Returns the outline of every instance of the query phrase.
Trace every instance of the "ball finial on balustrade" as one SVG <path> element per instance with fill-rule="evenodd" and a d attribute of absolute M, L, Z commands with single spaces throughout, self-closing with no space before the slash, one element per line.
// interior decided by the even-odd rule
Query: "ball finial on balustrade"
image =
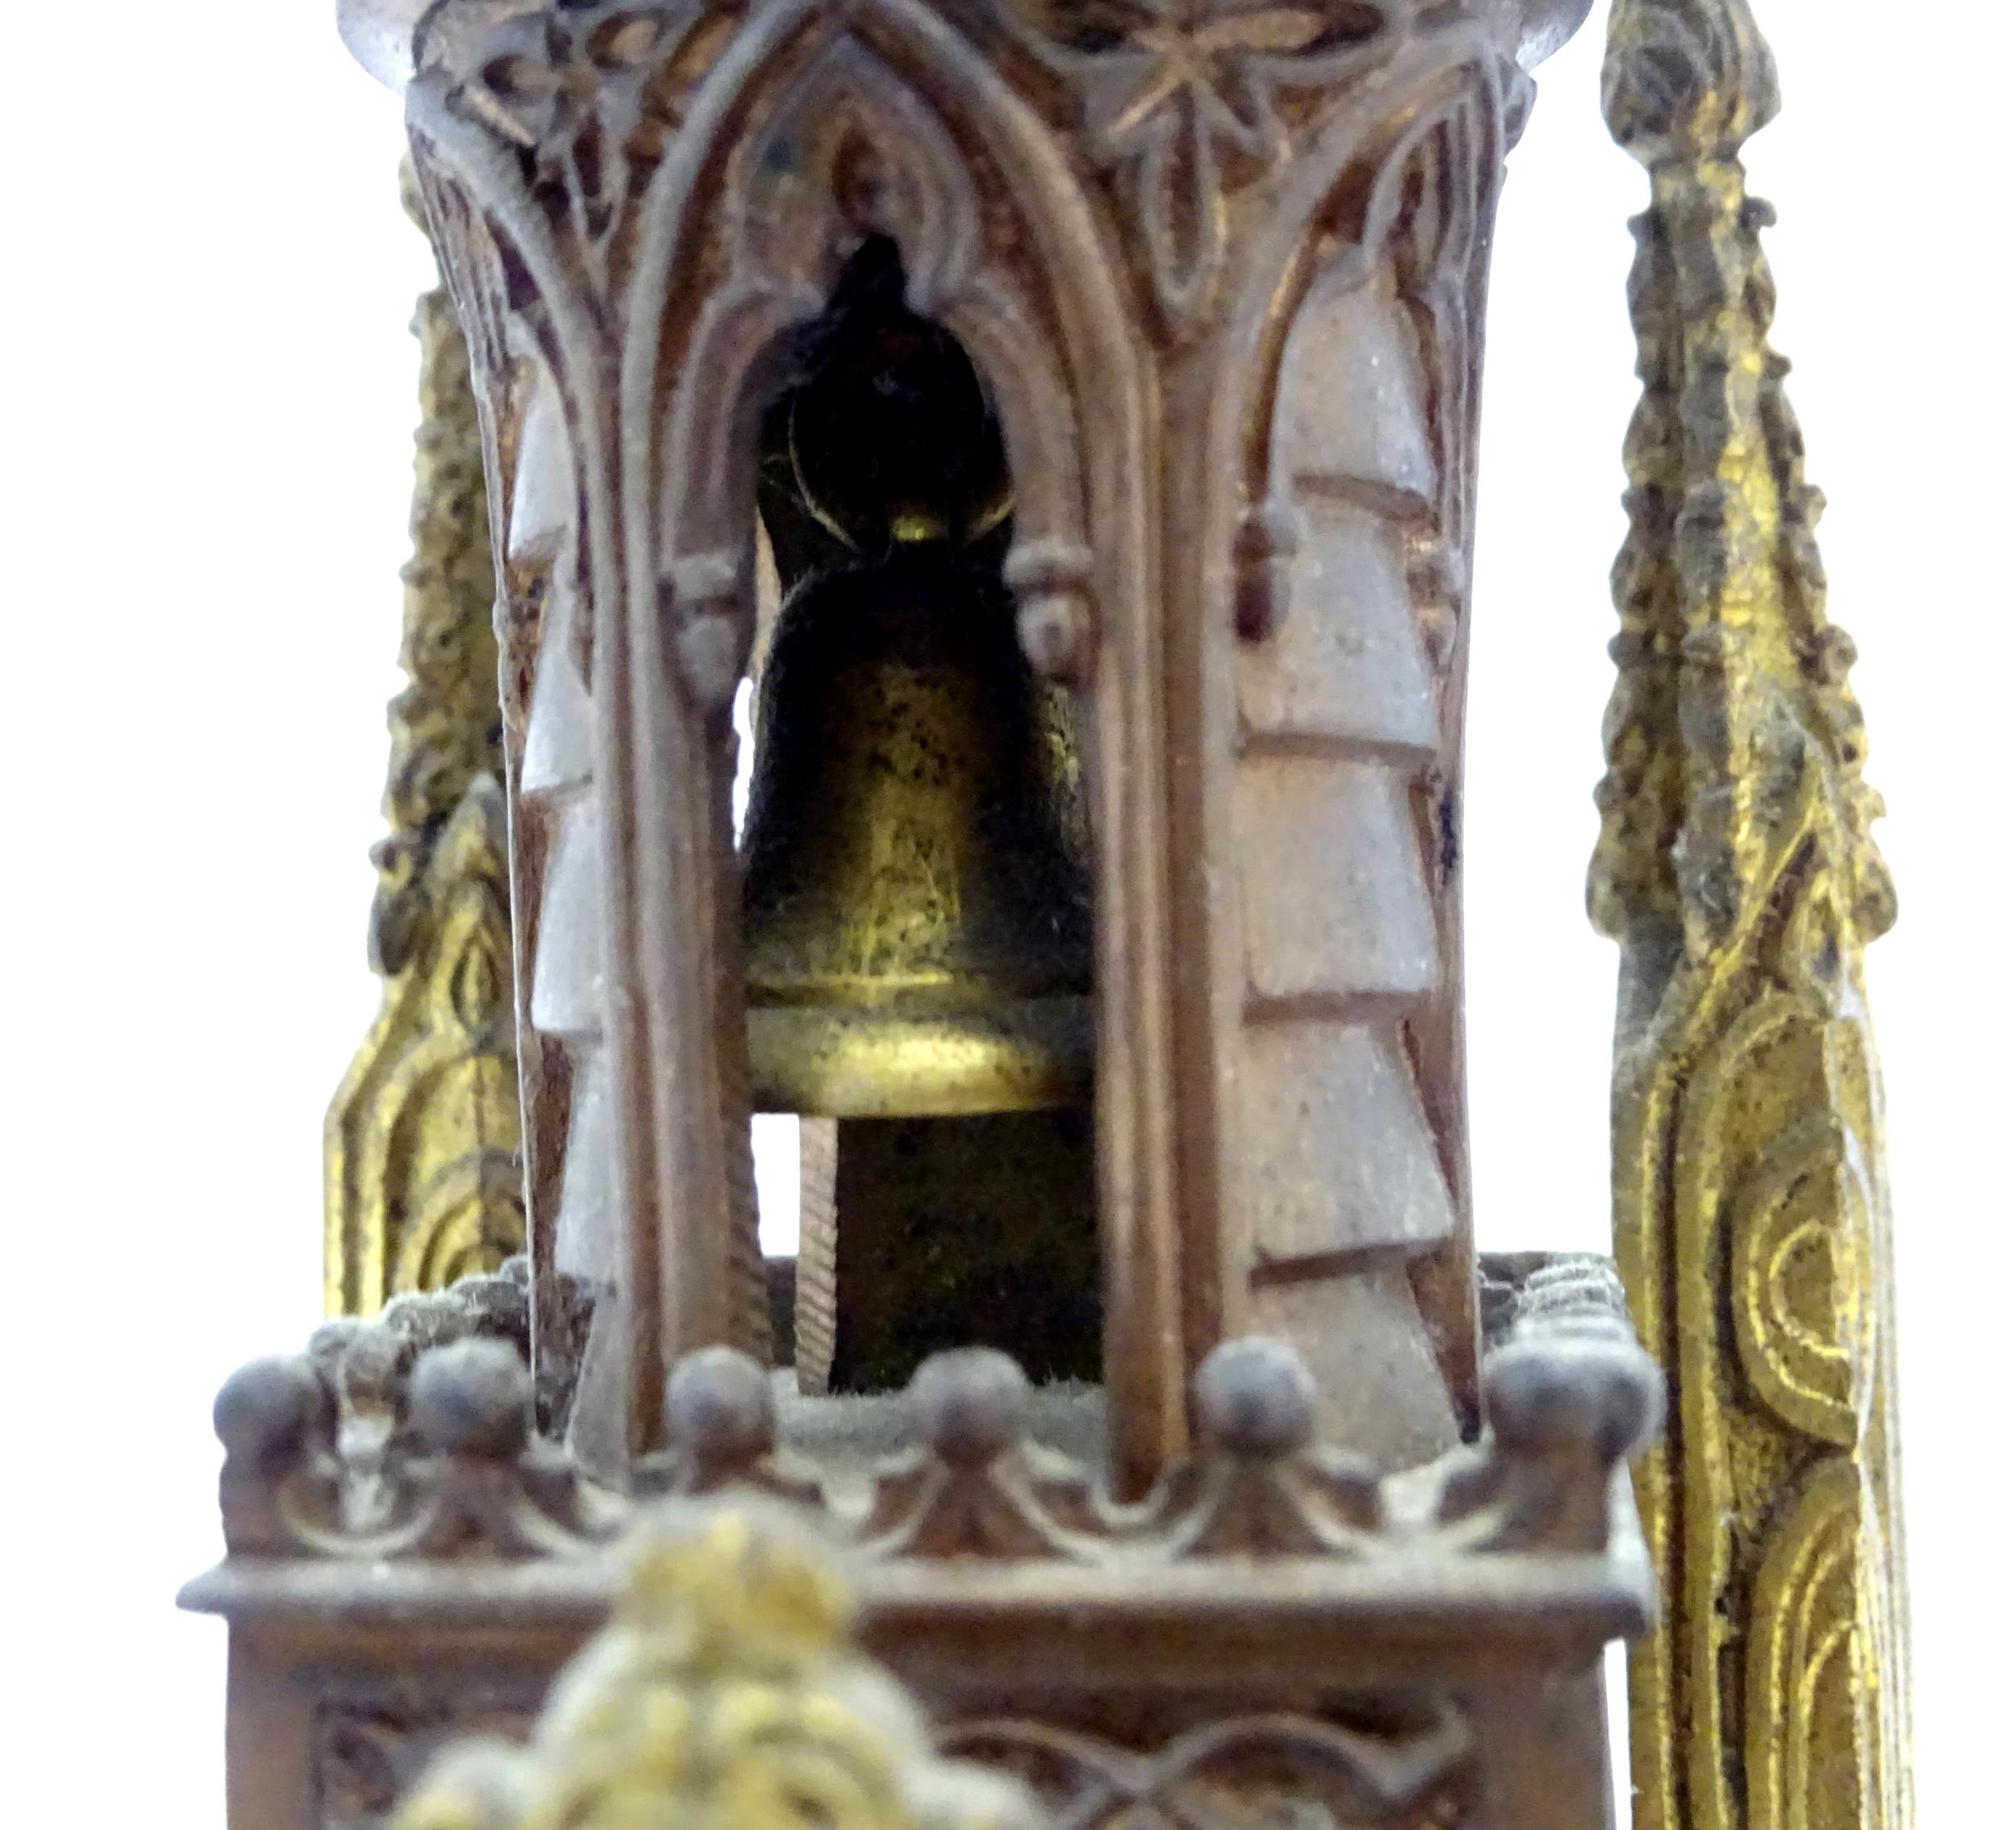
<path fill-rule="evenodd" d="M 1619 1331 L 1606 1336 L 1595 1333 L 1515 1340 L 1489 1357 L 1484 1369 L 1485 1408 L 1493 1436 L 1506 1447 L 1524 1454 L 1546 1454 L 1564 1449 L 1591 1450 L 1603 1462 L 1616 1462 L 1643 1446 L 1656 1432 L 1663 1390 L 1657 1369 L 1628 1333 Z"/>
<path fill-rule="evenodd" d="M 436 1453 L 502 1461 L 514 1458 L 526 1445 L 531 1430 L 531 1382 L 529 1371 L 514 1344 L 494 1340 L 470 1339 L 431 1349 L 419 1358 L 412 1375 L 409 1398 L 410 1416 L 424 1442 Z"/>
<path fill-rule="evenodd" d="M 1031 1390 L 1025 1373 L 1008 1355 L 990 1349 L 969 1347 L 933 1355 L 919 1367 L 907 1390 L 906 1403 L 912 1426 L 919 1439 L 947 1464 L 962 1468 L 983 1468 L 1023 1439 L 1027 1426 Z"/>
<path fill-rule="evenodd" d="M 770 1453 L 776 1446 L 777 1415 L 775 1399 L 768 1374 L 753 1357 L 731 1347 L 717 1345 L 689 1354 L 675 1366 L 666 1383 L 665 1426 L 671 1443 L 699 1466 L 718 1469 L 748 1467 Z"/>
<path fill-rule="evenodd" d="M 213 1428 L 231 1462 L 260 1465 L 285 1459 L 298 1448 L 323 1401 L 322 1388 L 310 1363 L 301 1356 L 277 1356 L 253 1360 L 236 1369 L 219 1389 L 213 1405 Z"/>
<path fill-rule="evenodd" d="M 1259 1460 L 1279 1459 L 1306 1448 L 1314 1436 L 1317 1393 L 1314 1378 L 1293 1349 L 1278 1340 L 1255 1336 L 1223 1342 L 1205 1359 L 1197 1374 L 1195 1390 L 1200 1425 L 1212 1444 L 1239 1457 Z"/>

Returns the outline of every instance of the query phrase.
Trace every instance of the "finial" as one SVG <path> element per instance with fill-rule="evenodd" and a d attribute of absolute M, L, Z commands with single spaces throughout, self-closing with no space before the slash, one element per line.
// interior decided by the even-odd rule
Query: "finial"
<path fill-rule="evenodd" d="M 1604 117 L 1615 140 L 1647 166 L 1734 157 L 1744 142 L 1775 117 L 1780 102 L 1775 62 L 1747 0 L 1615 0 L 1610 17 L 1602 83 Z"/>
<path fill-rule="evenodd" d="M 420 1357 L 411 1378 L 409 1401 L 410 1415 L 423 1440 L 437 1452 L 499 1461 L 512 1460 L 525 1445 L 531 1428 L 531 1378 L 516 1348 L 508 1342 L 473 1338 L 431 1349 Z"/>
<path fill-rule="evenodd" d="M 398 1812 L 398 1830 L 530 1830 L 561 1823 L 594 1830 L 649 1823 L 727 1824 L 743 1830 L 792 1830 L 809 1822 L 848 1824 L 860 1830 L 1035 1830 L 1035 1803 L 1018 1784 L 990 1771 L 940 1760 L 916 1704 L 848 1641 L 852 1602 L 835 1555 L 798 1521 L 768 1507 L 704 1511 L 679 1505 L 653 1517 L 641 1531 L 609 1626 L 561 1678 L 527 1749 L 491 1740 L 457 1744 L 439 1758 Z"/>
<path fill-rule="evenodd" d="M 253 1361 L 235 1371 L 219 1390 L 213 1407 L 214 1429 L 231 1461 L 256 1465 L 283 1460 L 296 1450 L 322 1403 L 321 1387 L 310 1364 L 301 1356 L 277 1356 Z"/>
<path fill-rule="evenodd" d="M 1657 1432 L 1664 1389 L 1656 1367 L 1625 1329 L 1600 1328 L 1543 1331 L 1511 1343 L 1489 1357 L 1484 1369 L 1485 1407 L 1495 1437 L 1515 1453 L 1535 1455 L 1564 1449 L 1591 1450 L 1605 1463 L 1614 1463 L 1645 1447 Z"/>
<path fill-rule="evenodd" d="M 906 1390 L 906 1403 L 916 1433 L 946 1464 L 961 1468 L 984 1468 L 1020 1440 L 1026 1432 L 1030 1402 L 1030 1383 L 1022 1369 L 1007 1355 L 991 1349 L 970 1348 L 939 1353 L 923 1361 Z"/>
<path fill-rule="evenodd" d="M 685 1357 L 668 1379 L 665 1404 L 666 1426 L 670 1440 L 699 1465 L 710 1470 L 745 1469 L 772 1452 L 776 1444 L 776 1407 L 767 1373 L 752 1357 L 729 1346 L 716 1345 Z"/>
<path fill-rule="evenodd" d="M 1255 1336 L 1223 1342 L 1205 1359 L 1196 1377 L 1195 1391 L 1201 1424 L 1207 1440 L 1234 1456 L 1256 1460 L 1275 1460 L 1307 1447 L 1314 1431 L 1316 1390 L 1314 1378 L 1292 1347 L 1277 1340 Z"/>
<path fill-rule="evenodd" d="M 853 1624 L 854 1602 L 831 1548 L 809 1522 L 779 1507 L 744 1497 L 725 1504 L 677 1503 L 645 1516 L 633 1535 L 624 1578 L 612 1614 L 614 1623 L 660 1642 L 661 1669 L 698 1668 L 748 1673 L 814 1669 L 842 1646 Z"/>

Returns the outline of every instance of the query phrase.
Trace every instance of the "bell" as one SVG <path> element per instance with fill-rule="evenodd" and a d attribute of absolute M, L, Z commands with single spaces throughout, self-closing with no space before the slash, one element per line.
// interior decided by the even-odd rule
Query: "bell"
<path fill-rule="evenodd" d="M 785 594 L 759 683 L 751 790 L 744 837 L 744 918 L 750 1060 L 758 1109 L 853 1119 L 977 1115 L 1082 1104 L 1091 1084 L 1090 919 L 1085 836 L 1068 707 L 1032 671 L 1017 638 L 1014 602 L 1000 580 L 1010 511 L 1000 435 L 977 378 L 955 340 L 903 304 L 900 266 L 871 255 L 852 265 L 764 421 L 758 497 Z"/>

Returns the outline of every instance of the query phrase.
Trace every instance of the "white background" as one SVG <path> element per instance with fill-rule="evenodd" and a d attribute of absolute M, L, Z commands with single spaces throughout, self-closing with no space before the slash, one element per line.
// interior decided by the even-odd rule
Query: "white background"
<path fill-rule="evenodd" d="M 397 206 L 398 108 L 346 60 L 322 0 L 107 0 L 24 8 L 10 19 L 4 407 L 6 825 L 10 1044 L 4 1052 L 7 1557 L 0 1612 L 1 1811 L 12 1822 L 221 1824 L 222 1627 L 172 1612 L 173 1590 L 216 1551 L 209 1396 L 240 1359 L 298 1344 L 318 1318 L 322 1110 L 375 1006 L 362 948 L 398 630 L 415 364 L 406 318 L 430 263 Z M 1835 615 L 1854 634 L 1903 919 L 1868 967 L 1890 1089 L 1922 1822 L 1943 1830 L 2006 1794 L 2006 1674 L 2015 1627 L 2007 1548 L 2010 899 L 2010 309 L 2003 272 L 2011 31 L 2004 7 L 1961 0 L 1916 13 L 1866 0 L 1757 0 L 1783 70 L 1785 117 L 1752 147 L 1753 188 L 1778 204 L 1779 337 L 1822 486 Z M 1489 331 L 1468 780 L 1470 1018 L 1479 1234 L 1487 1245 L 1602 1246 L 1606 1230 L 1606 1076 L 1614 954 L 1582 915 L 1621 481 L 1616 452 L 1635 393 L 1622 290 L 1643 174 L 1606 140 L 1596 106 L 1598 28 L 1551 63 L 1503 200 Z"/>

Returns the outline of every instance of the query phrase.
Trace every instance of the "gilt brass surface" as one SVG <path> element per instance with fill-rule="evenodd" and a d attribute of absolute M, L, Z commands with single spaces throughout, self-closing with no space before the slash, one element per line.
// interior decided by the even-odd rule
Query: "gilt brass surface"
<path fill-rule="evenodd" d="M 1745 0 L 1619 0 L 1612 12 L 1603 96 L 1610 129 L 1652 177 L 1631 290 L 1645 391 L 1627 444 L 1631 532 L 1614 574 L 1622 623 L 1591 911 L 1624 950 L 1612 1111 L 1617 1258 L 1644 1340 L 1668 1371 L 1674 1397 L 1668 1439 L 1638 1469 L 1638 1489 L 1665 1603 L 1658 1631 L 1632 1657 L 1631 1738 L 1637 1830 L 1898 1830 L 1910 1816 L 1906 1626 L 1898 1497 L 1889 1232 L 1877 1064 L 1863 982 L 1862 948 L 1894 919 L 1892 886 L 1869 834 L 1881 804 L 1860 777 L 1866 733 L 1846 680 L 1854 646 L 1827 619 L 1801 435 L 1781 385 L 1788 365 L 1768 343 L 1774 287 L 1758 240 L 1772 213 L 1747 193 L 1737 152 L 1778 106 L 1773 62 Z"/>
<path fill-rule="evenodd" d="M 817 580 L 785 603 L 764 677 L 746 850 L 745 909 L 752 1073 L 758 1108 L 843 1116 L 952 1115 L 1048 1107 L 1089 1096 L 1089 915 L 1043 695 L 1016 644 L 1011 603 L 962 558 L 935 545 L 900 553 L 874 569 Z"/>
<path fill-rule="evenodd" d="M 370 919 L 370 955 L 385 985 L 380 1012 L 334 1098 L 325 1123 L 325 1305 L 329 1313 L 374 1313 L 389 1296 L 441 1286 L 523 1250 L 526 1229 L 511 986 L 511 950 L 497 647 L 490 621 L 494 582 L 477 405 L 465 341 L 445 286 L 419 298 L 414 325 L 421 347 L 420 406 L 401 661 L 409 682 L 388 709 L 393 743 L 385 798 L 392 831 L 373 850 L 379 881 Z"/>

